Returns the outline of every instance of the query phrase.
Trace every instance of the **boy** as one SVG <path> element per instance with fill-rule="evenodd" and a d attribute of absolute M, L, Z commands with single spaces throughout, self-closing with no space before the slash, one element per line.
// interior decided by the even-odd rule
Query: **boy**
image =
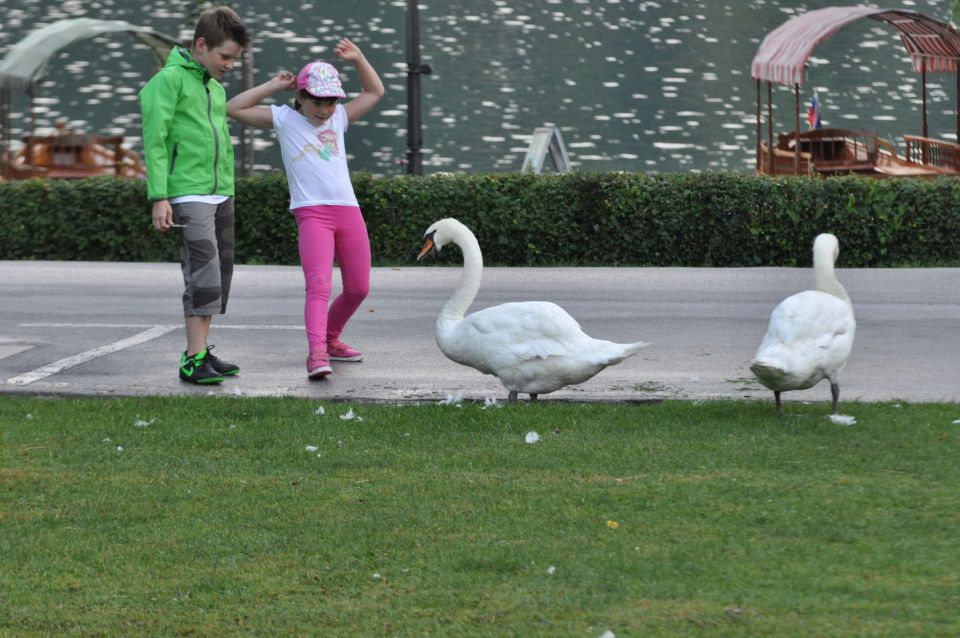
<path fill-rule="evenodd" d="M 197 23 L 190 51 L 179 47 L 173 48 L 165 65 L 140 91 L 144 152 L 153 225 L 161 233 L 175 226 L 182 231 L 181 262 L 185 288 L 183 296 L 187 348 L 180 358 L 179 376 L 182 381 L 198 384 L 221 383 L 225 375 L 237 375 L 239 367 L 221 360 L 211 353 L 207 340 L 213 314 L 224 314 L 228 299 L 234 261 L 234 162 L 232 144 L 227 125 L 225 91 L 220 81 L 236 62 L 249 40 L 248 33 L 237 14 L 229 7 L 219 6 L 203 12 Z"/>

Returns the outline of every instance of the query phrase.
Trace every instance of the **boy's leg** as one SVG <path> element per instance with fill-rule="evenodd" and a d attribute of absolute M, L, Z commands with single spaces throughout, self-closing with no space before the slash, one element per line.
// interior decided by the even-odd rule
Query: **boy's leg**
<path fill-rule="evenodd" d="M 342 292 L 331 305 L 326 333 L 327 342 L 337 341 L 346 324 L 360 306 L 369 293 L 371 254 L 367 229 L 360 209 L 355 207 L 342 207 L 338 213 L 338 230 L 335 237 L 336 257 L 340 268 L 343 286 Z"/>
<path fill-rule="evenodd" d="M 187 340 L 187 355 L 191 356 L 206 348 L 212 318 L 209 314 L 205 316 L 199 315 L 185 317 L 185 325 Z"/>
<path fill-rule="evenodd" d="M 235 257 L 235 225 L 234 198 L 230 197 L 217 207 L 215 218 L 215 232 L 220 271 L 221 302 L 220 315 L 225 313 L 231 288 Z"/>
<path fill-rule="evenodd" d="M 332 219 L 330 213 L 325 214 L 322 207 L 308 207 L 295 210 L 298 227 L 298 243 L 306 290 L 304 312 L 304 318 L 308 342 L 311 355 L 326 356 L 326 340 L 328 317 L 328 306 L 332 285 L 332 274 L 334 254 L 334 240 Z"/>
<path fill-rule="evenodd" d="M 234 198 L 230 197 L 222 202 L 217 206 L 215 217 L 215 233 L 220 273 L 220 315 L 225 313 L 230 292 L 234 265 L 235 246 L 234 235 L 235 218 L 234 213 Z M 208 315 L 205 322 L 196 321 L 196 329 L 198 340 L 202 336 L 204 346 L 205 358 L 216 373 L 226 376 L 234 376 L 240 373 L 240 368 L 237 364 L 225 361 L 210 352 L 214 346 L 208 345 L 208 338 L 212 317 Z"/>
<path fill-rule="evenodd" d="M 187 202 L 173 205 L 175 222 L 182 224 L 181 265 L 184 281 L 183 301 L 187 339 L 187 355 L 192 356 L 205 348 L 212 315 L 222 312 L 225 303 L 222 298 L 221 279 L 221 260 L 218 249 L 216 222 L 217 206 L 200 202 Z"/>
<path fill-rule="evenodd" d="M 173 218 L 176 223 L 184 225 L 180 247 L 180 267 L 183 272 L 183 310 L 187 339 L 187 349 L 180 357 L 180 379 L 193 383 L 206 384 L 223 382 L 223 376 L 211 367 L 211 362 L 206 359 L 207 334 L 210 329 L 210 317 L 221 310 L 220 287 L 220 260 L 217 250 L 215 225 L 216 205 L 199 202 L 183 202 L 173 205 Z"/>

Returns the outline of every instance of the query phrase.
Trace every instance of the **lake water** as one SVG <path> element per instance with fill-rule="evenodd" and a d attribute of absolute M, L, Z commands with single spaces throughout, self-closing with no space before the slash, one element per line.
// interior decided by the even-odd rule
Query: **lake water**
<path fill-rule="evenodd" d="M 753 169 L 755 137 L 755 82 L 750 76 L 750 63 L 763 36 L 797 13 L 832 5 L 827 1 L 731 0 L 451 0 L 420 5 L 422 60 L 434 68 L 422 81 L 424 173 L 518 171 L 535 127 L 558 126 L 575 169 L 667 172 Z M 383 175 L 402 174 L 406 147 L 405 1 L 312 2 L 276 0 L 233 4 L 255 35 L 255 82 L 263 82 L 278 69 L 298 70 L 307 60 L 332 57 L 332 48 L 341 35 L 353 39 L 380 73 L 388 93 L 375 110 L 351 129 L 346 138 L 351 168 Z M 902 134 L 921 132 L 920 82 L 895 34 L 877 22 L 862 19 L 817 47 L 801 97 L 806 104 L 815 86 L 821 96 L 823 125 L 874 129 L 902 147 Z M 49 132 L 60 119 L 77 131 L 127 135 L 132 148 L 141 149 L 137 92 L 153 71 L 150 55 L 128 35 L 79 42 L 58 54 L 36 102 L 38 131 Z M 0 56 L 33 29 L 63 18 L 82 17 L 124 20 L 178 37 L 190 36 L 181 13 L 194 2 L 143 3 L 135 0 L 0 0 Z M 954 141 L 957 93 L 953 74 L 928 74 L 929 136 Z M 261 171 L 280 166 L 279 152 L 270 131 L 258 132 L 256 161 Z M 792 88 L 775 89 L 777 131 L 792 129 L 794 105 Z M 944 0 L 906 0 L 895 4 L 947 20 L 949 3 Z M 28 127 L 25 97 L 16 97 L 12 136 L 18 140 Z M 353 67 L 338 61 L 348 92 L 360 89 Z M 237 69 L 225 81 L 229 96 L 239 91 L 240 75 Z"/>

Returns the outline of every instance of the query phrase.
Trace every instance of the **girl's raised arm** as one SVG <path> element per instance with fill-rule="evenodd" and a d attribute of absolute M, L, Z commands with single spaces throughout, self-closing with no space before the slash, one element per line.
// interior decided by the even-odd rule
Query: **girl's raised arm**
<path fill-rule="evenodd" d="M 296 77 L 293 73 L 286 71 L 281 71 L 269 81 L 235 96 L 227 102 L 227 112 L 230 117 L 246 125 L 263 128 L 271 128 L 273 124 L 272 112 L 268 106 L 262 106 L 257 104 L 263 99 L 279 91 L 293 89 L 296 84 Z"/>
<path fill-rule="evenodd" d="M 362 88 L 362 93 L 343 105 L 347 114 L 349 123 L 353 123 L 366 115 L 385 94 L 385 89 L 383 83 L 374 69 L 366 59 L 361 50 L 347 38 L 342 38 L 334 49 L 334 53 L 340 58 L 353 63 L 358 72 Z"/>

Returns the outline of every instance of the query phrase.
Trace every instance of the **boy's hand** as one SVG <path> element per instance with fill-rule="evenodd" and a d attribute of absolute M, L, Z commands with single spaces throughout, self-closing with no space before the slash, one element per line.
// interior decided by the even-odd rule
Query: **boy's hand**
<path fill-rule="evenodd" d="M 165 232 L 171 228 L 173 223 L 173 213 L 172 208 L 168 200 L 158 200 L 153 203 L 152 212 L 153 225 L 158 231 Z"/>
<path fill-rule="evenodd" d="M 342 38 L 334 48 L 334 54 L 346 61 L 355 62 L 358 60 L 363 59 L 363 54 L 359 47 L 347 38 Z"/>
<path fill-rule="evenodd" d="M 269 81 L 272 91 L 278 91 L 291 90 L 295 88 L 296 84 L 296 75 L 288 71 L 280 71 Z"/>

